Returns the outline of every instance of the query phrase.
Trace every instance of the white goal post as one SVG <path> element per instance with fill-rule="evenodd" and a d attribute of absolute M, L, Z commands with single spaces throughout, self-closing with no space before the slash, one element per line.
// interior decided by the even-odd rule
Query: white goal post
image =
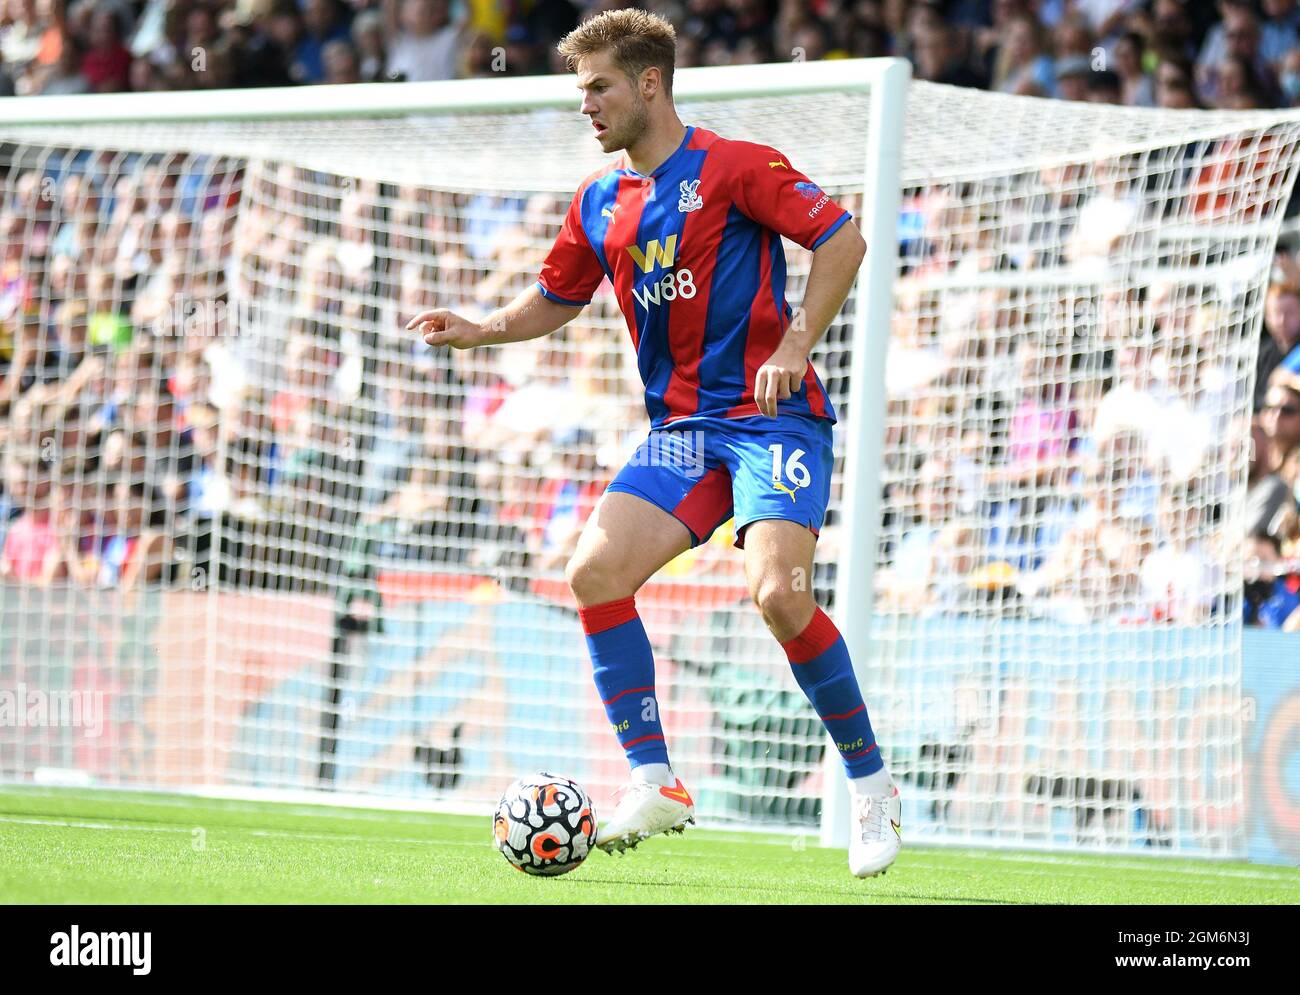
<path fill-rule="evenodd" d="M 0 727 L 0 779 L 32 780 L 80 772 L 97 784 L 347 794 L 476 807 L 530 766 L 548 766 L 581 780 L 600 805 L 626 772 L 599 707 L 561 571 L 575 525 L 646 428 L 617 303 L 604 292 L 566 329 L 536 343 L 448 356 L 412 348 L 400 325 L 432 300 L 483 313 L 531 283 L 576 184 L 604 160 L 579 114 L 571 76 L 268 90 L 0 100 L 0 189 L 12 268 L 0 324 L 37 387 L 8 399 L 4 477 L 24 550 L 66 518 L 53 576 L 0 579 L 0 689 L 88 695 L 105 707 L 97 735 L 53 722 Z M 1295 178 L 1300 117 L 1290 112 L 1162 112 L 1020 98 L 910 81 L 906 62 L 886 59 L 679 70 L 673 90 L 684 122 L 774 147 L 854 213 L 870 247 L 855 289 L 812 356 L 839 413 L 837 473 L 813 586 L 846 637 L 886 759 L 902 787 L 909 840 L 1221 855 L 1245 851 L 1240 665 L 1241 544 L 1254 352 L 1277 234 Z M 709 823 L 820 832 L 823 845 L 844 845 L 848 826 L 840 762 L 751 604 L 725 530 L 657 575 L 638 601 L 655 649 L 670 752 Z M 788 243 L 790 302 L 800 299 L 809 254 Z"/>

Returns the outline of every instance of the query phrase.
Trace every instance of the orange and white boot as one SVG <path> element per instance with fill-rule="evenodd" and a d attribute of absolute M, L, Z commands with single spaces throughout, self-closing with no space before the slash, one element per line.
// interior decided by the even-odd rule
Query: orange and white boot
<path fill-rule="evenodd" d="M 620 799 L 611 818 L 599 827 L 595 846 L 609 853 L 621 852 L 634 848 L 643 840 L 659 833 L 684 832 L 686 825 L 695 823 L 693 801 L 680 779 L 671 787 L 636 780 L 619 790 Z"/>

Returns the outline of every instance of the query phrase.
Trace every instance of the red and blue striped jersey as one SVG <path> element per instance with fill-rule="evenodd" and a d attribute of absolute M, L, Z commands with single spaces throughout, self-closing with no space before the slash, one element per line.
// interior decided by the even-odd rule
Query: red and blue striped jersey
<path fill-rule="evenodd" d="M 753 392 L 757 371 L 779 345 L 793 314 L 785 299 L 786 264 L 780 235 L 814 250 L 844 224 L 849 215 L 777 151 L 761 145 L 724 139 L 709 131 L 691 127 L 676 151 L 648 176 L 630 169 L 624 158 L 587 178 L 574 195 L 560 232 L 541 269 L 538 285 L 547 298 L 566 305 L 586 305 L 605 276 L 610 280 L 632 338 L 652 426 L 660 427 L 696 416 L 740 418 L 759 414 Z M 834 409 L 810 361 L 800 391 L 779 403 L 779 412 L 836 420 Z"/>

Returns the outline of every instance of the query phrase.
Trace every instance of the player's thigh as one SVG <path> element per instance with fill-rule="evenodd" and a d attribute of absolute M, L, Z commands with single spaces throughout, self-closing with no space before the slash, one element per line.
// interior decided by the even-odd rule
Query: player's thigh
<path fill-rule="evenodd" d="M 812 586 L 816 535 L 804 525 L 784 519 L 761 519 L 750 524 L 746 530 L 744 550 L 746 579 L 751 596 L 776 636 L 783 641 L 793 638 L 807 626 L 815 610 Z"/>
<path fill-rule="evenodd" d="M 817 538 L 807 527 L 791 521 L 779 519 L 764 519 L 751 523 L 746 530 L 744 553 L 745 574 L 753 593 L 765 582 L 797 591 L 811 591 L 812 572 Z"/>
<path fill-rule="evenodd" d="M 607 491 L 586 523 L 567 571 L 569 583 L 580 605 L 598 604 L 631 596 L 660 568 L 692 545 L 693 536 L 683 523 L 648 500 L 623 491 Z"/>
<path fill-rule="evenodd" d="M 793 638 L 805 627 L 813 614 L 812 573 L 817 534 L 823 523 L 830 492 L 830 475 L 833 468 L 833 447 L 829 422 L 785 416 L 785 418 L 747 420 L 728 436 L 738 545 L 744 549 L 746 575 L 750 593 L 772 631 L 781 639 Z"/>

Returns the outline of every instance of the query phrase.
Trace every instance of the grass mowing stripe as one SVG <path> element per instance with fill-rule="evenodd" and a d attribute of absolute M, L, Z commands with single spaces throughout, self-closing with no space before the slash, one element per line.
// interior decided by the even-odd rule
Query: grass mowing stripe
<path fill-rule="evenodd" d="M 0 816 L 0 823 L 5 823 L 94 830 L 187 833 L 192 829 L 176 826 L 143 826 L 139 825 L 100 823 L 81 821 L 41 819 Z"/>
<path fill-rule="evenodd" d="M 998 851 L 910 845 L 887 877 L 859 882 L 847 875 L 843 851 L 818 847 L 813 836 L 694 830 L 683 837 L 651 840 L 624 859 L 595 855 L 571 876 L 541 880 L 514 873 L 489 844 L 487 818 L 207 799 L 193 796 L 142 799 L 118 792 L 0 790 L 0 841 L 7 858 L 0 866 L 0 901 L 69 902 L 497 903 L 586 904 L 748 902 L 888 904 L 907 903 L 1040 904 L 1300 902 L 1300 872 L 1224 866 L 1198 861 Z"/>
<path fill-rule="evenodd" d="M 940 861 L 926 865 L 936 869 L 946 866 L 959 866 L 970 861 L 1027 863 L 1092 872 L 1101 866 L 1117 870 L 1151 871 L 1157 867 L 1163 872 L 1213 879 L 1230 878 L 1300 884 L 1300 871 L 1289 873 L 1231 867 L 1191 866 L 1172 863 L 1176 858 L 1153 857 L 1150 862 L 1127 860 L 1100 855 L 1084 859 L 1048 854 L 1011 853 L 994 850 L 957 850 L 933 845 L 909 845 L 908 851 L 911 856 L 926 854 Z M 383 836 L 345 836 L 341 834 L 294 833 L 288 830 L 245 830 L 257 835 L 275 835 L 305 839 L 348 839 L 359 842 L 448 843 L 433 837 L 424 839 Z M 795 837 L 787 839 L 765 839 L 704 829 L 691 831 L 691 836 L 704 842 L 717 842 L 744 845 L 783 846 L 793 850 Z M 0 816 L 0 822 L 28 822 L 32 824 L 65 825 L 91 829 L 132 828 L 83 823 L 31 820 Z M 272 803 L 266 803 L 271 809 L 240 809 L 247 814 L 273 814 L 280 810 Z M 470 821 L 466 816 L 441 816 L 441 820 Z M 659 851 L 677 856 L 697 855 L 677 850 L 664 850 Z M 170 831 L 191 832 L 193 827 L 183 827 Z M 304 814 L 319 816 L 320 811 L 312 810 Z M 470 841 L 456 845 L 479 845 Z M 237 827 L 219 827 L 228 832 Z M 427 825 L 430 821 L 427 816 L 421 823 Z M 157 827 L 154 831 L 168 831 Z M 154 827 L 137 827 L 146 830 Z"/>
<path fill-rule="evenodd" d="M 235 827 L 220 827 L 219 832 L 255 836 L 320 841 L 355 842 L 375 844 L 388 844 L 392 843 L 445 846 L 479 846 L 490 849 L 490 842 L 451 841 L 442 839 L 369 836 L 340 833 L 332 834 L 308 833 L 280 830 L 260 830 Z M 0 816 L 0 823 L 105 831 L 172 833 L 192 834 L 194 827 L 170 826 L 146 826 L 130 824 L 117 824 L 67 820 L 36 819 Z"/>

